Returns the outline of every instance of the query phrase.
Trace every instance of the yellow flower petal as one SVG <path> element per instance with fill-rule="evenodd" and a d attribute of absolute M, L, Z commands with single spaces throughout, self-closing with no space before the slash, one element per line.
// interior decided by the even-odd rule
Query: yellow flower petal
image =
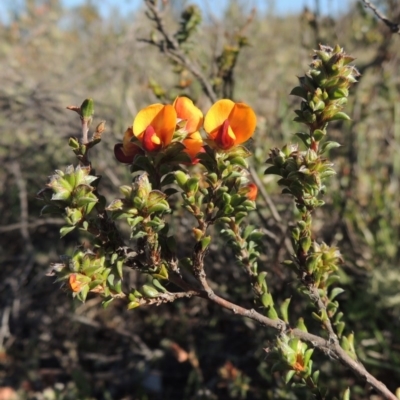
<path fill-rule="evenodd" d="M 175 131 L 177 115 L 173 106 L 171 105 L 153 104 L 139 111 L 133 122 L 133 134 L 142 141 L 145 130 L 150 126 L 154 129 L 155 134 L 160 140 L 162 146 L 166 146 L 171 143 L 174 131 Z"/>
<path fill-rule="evenodd" d="M 228 99 L 223 99 L 218 101 L 210 108 L 205 117 L 204 122 L 204 128 L 206 132 L 207 132 L 211 139 L 215 138 L 218 132 L 218 130 L 221 126 L 228 118 L 232 110 L 235 106 L 234 102 Z"/>
<path fill-rule="evenodd" d="M 154 119 L 160 112 L 164 107 L 164 105 L 157 103 L 159 104 L 154 104 L 147 107 L 139 111 L 135 118 L 133 122 L 133 133 L 136 137 L 140 138 L 140 137 L 148 126 L 151 125 Z"/>

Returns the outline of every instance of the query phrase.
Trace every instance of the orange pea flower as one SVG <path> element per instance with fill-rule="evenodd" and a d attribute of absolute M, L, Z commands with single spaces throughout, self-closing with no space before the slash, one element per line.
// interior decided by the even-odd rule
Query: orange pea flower
<path fill-rule="evenodd" d="M 82 283 L 77 280 L 77 275 L 75 274 L 71 274 L 69 277 L 69 285 L 71 290 L 76 293 L 77 292 L 79 292 L 82 288 Z"/>
<path fill-rule="evenodd" d="M 253 110 L 247 105 L 243 103 L 235 103 L 227 98 L 216 102 L 209 110 L 205 117 L 204 124 L 204 128 L 210 139 L 212 139 L 221 150 L 228 150 L 247 141 L 253 134 L 256 126 L 256 116 Z"/>
<path fill-rule="evenodd" d="M 194 105 L 192 100 L 186 97 L 177 97 L 174 102 L 173 106 L 176 110 L 179 126 L 181 121 L 187 121 L 183 128 L 188 134 L 194 133 L 199 130 L 203 122 L 203 115 L 200 109 Z"/>
<path fill-rule="evenodd" d="M 125 132 L 123 140 L 123 143 L 119 143 L 114 146 L 114 154 L 118 161 L 129 164 L 133 162 L 134 157 L 138 154 L 144 154 L 143 150 L 135 144 L 131 142 L 131 138 L 134 136 L 131 126 Z"/>
<path fill-rule="evenodd" d="M 245 186 L 246 191 L 246 196 L 249 200 L 254 201 L 255 201 L 258 193 L 258 189 L 256 185 L 257 184 L 252 183 L 250 183 Z"/>
<path fill-rule="evenodd" d="M 177 113 L 172 105 L 163 105 L 158 103 L 149 106 L 139 111 L 134 120 L 132 129 L 135 136 L 141 141 L 143 149 L 149 152 L 157 151 L 170 144 L 172 140 L 176 125 Z"/>
<path fill-rule="evenodd" d="M 258 193 L 258 188 L 256 184 L 252 183 L 248 183 L 239 188 L 241 189 L 237 192 L 243 196 L 246 196 L 249 200 L 254 201 L 255 201 Z"/>
<path fill-rule="evenodd" d="M 192 163 L 192 164 L 196 164 L 199 160 L 196 157 L 197 153 L 204 152 L 203 143 L 204 145 L 203 140 L 199 131 L 197 131 L 191 134 L 190 134 L 183 140 L 183 144 L 184 144 L 186 148 L 184 151 L 191 157 Z"/>
<path fill-rule="evenodd" d="M 174 102 L 173 105 L 176 111 L 178 120 L 177 123 L 187 135 L 183 142 L 186 148 L 185 151 L 191 158 L 193 163 L 197 163 L 196 155 L 200 152 L 204 151 L 203 146 L 203 141 L 199 131 L 204 119 L 201 110 L 194 105 L 192 100 L 186 97 L 177 97 Z"/>

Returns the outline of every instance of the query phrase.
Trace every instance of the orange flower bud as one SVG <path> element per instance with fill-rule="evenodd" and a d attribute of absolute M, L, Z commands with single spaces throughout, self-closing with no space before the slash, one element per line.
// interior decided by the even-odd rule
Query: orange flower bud
<path fill-rule="evenodd" d="M 187 136 L 183 141 L 183 143 L 186 147 L 185 152 L 190 156 L 192 160 L 192 164 L 196 164 L 199 160 L 195 157 L 199 153 L 204 152 L 203 143 L 202 137 L 198 131 L 195 132 Z"/>
<path fill-rule="evenodd" d="M 258 193 L 258 189 L 255 183 L 248 183 L 243 189 L 245 190 L 245 194 L 248 199 L 252 201 L 255 201 Z"/>
<path fill-rule="evenodd" d="M 296 356 L 296 360 L 292 366 L 295 371 L 297 372 L 301 372 L 305 371 L 304 360 L 302 354 L 297 354 Z"/>
<path fill-rule="evenodd" d="M 187 121 L 183 129 L 189 134 L 193 133 L 199 130 L 203 122 L 203 115 L 200 109 L 194 105 L 192 100 L 186 97 L 177 97 L 172 105 L 175 109 L 177 114 L 177 118 L 181 121 Z"/>
<path fill-rule="evenodd" d="M 253 134 L 256 126 L 256 116 L 254 112 L 250 107 L 243 103 L 235 103 L 227 98 L 216 102 L 209 110 L 205 117 L 204 124 L 204 128 L 210 139 L 214 141 L 219 148 L 223 150 L 228 150 L 247 141 Z"/>
<path fill-rule="evenodd" d="M 77 281 L 77 275 L 75 274 L 71 274 L 69 277 L 69 283 L 70 289 L 74 292 L 78 292 L 80 291 L 82 287 L 81 282 Z"/>

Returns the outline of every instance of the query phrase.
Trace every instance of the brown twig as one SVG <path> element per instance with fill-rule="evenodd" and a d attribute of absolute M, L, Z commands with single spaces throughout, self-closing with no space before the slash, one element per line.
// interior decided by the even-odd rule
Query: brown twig
<path fill-rule="evenodd" d="M 400 25 L 399 23 L 395 23 L 391 21 L 382 13 L 378 10 L 374 4 L 373 4 L 368 0 L 362 0 L 366 7 L 371 9 L 377 17 L 385 23 L 389 28 L 392 33 L 395 33 L 400 34 Z"/>
<path fill-rule="evenodd" d="M 181 51 L 179 44 L 173 36 L 169 34 L 166 28 L 160 11 L 152 0 L 145 0 L 146 5 L 151 14 L 150 17 L 155 23 L 157 29 L 165 40 L 156 41 L 145 39 L 139 39 L 140 41 L 145 42 L 158 47 L 160 51 L 168 56 L 172 60 L 183 66 L 192 73 L 194 77 L 198 80 L 202 87 L 204 92 L 213 104 L 217 99 L 217 97 L 207 78 L 202 73 L 198 66 L 191 62 L 185 54 Z"/>
<path fill-rule="evenodd" d="M 265 316 L 252 309 L 247 309 L 231 302 L 213 293 L 211 297 L 206 290 L 199 290 L 194 288 L 178 276 L 172 276 L 170 280 L 178 286 L 185 290 L 189 290 L 192 294 L 210 301 L 230 311 L 235 314 L 252 320 L 265 327 L 271 328 L 275 330 L 279 333 L 285 333 L 297 338 L 307 343 L 313 347 L 318 349 L 331 358 L 335 359 L 348 368 L 361 379 L 370 385 L 387 399 L 392 400 L 398 400 L 396 396 L 380 381 L 370 374 L 361 363 L 355 360 L 346 353 L 340 345 L 338 341 L 331 338 L 326 339 L 321 337 L 304 331 L 297 328 L 293 329 L 283 321 L 279 319 L 272 319 Z"/>
<path fill-rule="evenodd" d="M 45 225 L 52 225 L 50 224 L 58 225 L 62 225 L 66 222 L 63 219 L 59 218 L 45 218 L 47 219 L 36 220 L 26 223 L 25 226 L 28 229 L 34 229 L 40 226 Z M 9 232 L 16 230 L 21 229 L 23 224 L 24 223 L 21 222 L 17 223 L 0 226 L 0 233 Z"/>
<path fill-rule="evenodd" d="M 22 175 L 19 163 L 16 161 L 9 164 L 9 169 L 15 177 L 19 195 L 20 205 L 20 219 L 19 228 L 28 253 L 33 252 L 33 247 L 28 227 L 29 225 L 28 221 L 29 217 L 28 202 L 28 196 L 26 186 L 26 182 Z"/>

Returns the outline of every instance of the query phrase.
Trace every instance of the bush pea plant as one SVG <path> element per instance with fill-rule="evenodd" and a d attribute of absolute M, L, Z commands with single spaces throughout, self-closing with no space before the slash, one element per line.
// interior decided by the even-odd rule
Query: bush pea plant
<path fill-rule="evenodd" d="M 312 359 L 316 349 L 335 362 L 339 362 L 360 380 L 389 400 L 397 398 L 385 385 L 369 373 L 357 357 L 353 333 L 346 328 L 346 321 L 337 298 L 342 292 L 339 276 L 343 260 L 339 248 L 313 239 L 313 216 L 324 204 L 325 184 L 336 172 L 328 154 L 340 144 L 329 139 L 329 122 L 350 120 L 344 110 L 350 90 L 359 75 L 352 58 L 339 46 L 332 47 L 319 45 L 307 70 L 291 93 L 301 101 L 294 120 L 304 129 L 295 134 L 299 141 L 266 151 L 264 174 L 277 176 L 283 195 L 290 195 L 296 207 L 295 223 L 289 226 L 291 255 L 281 266 L 291 270 L 296 278 L 296 288 L 302 295 L 305 313 L 310 312 L 320 329 L 311 333 L 303 317 L 293 319 L 290 309 L 291 297 L 277 304 L 268 281 L 268 262 L 260 261 L 264 231 L 248 221 L 257 208 L 256 201 L 260 183 L 256 170 L 249 167 L 251 137 L 257 134 L 257 117 L 250 104 L 232 101 L 231 82 L 236 59 L 246 40 L 238 36 L 236 46 L 226 48 L 220 58 L 219 69 L 213 79 L 208 79 L 188 57 L 188 39 L 201 21 L 197 8 L 191 6 L 183 13 L 179 29 L 174 36 L 167 32 L 157 4 L 151 0 L 144 2 L 161 38 L 145 40 L 165 54 L 180 74 L 185 67 L 198 81 L 212 104 L 204 114 L 189 97 L 182 95 L 169 102 L 156 84 L 151 88 L 162 101 L 141 109 L 113 149 L 116 161 L 128 165 L 133 179 L 121 186 L 114 199 L 106 199 L 101 193 L 101 179 L 91 161 L 91 154 L 99 144 L 107 126 L 103 120 L 91 131 L 94 114 L 94 101 L 86 98 L 80 106 L 67 107 L 78 114 L 81 122 L 81 136 L 69 138 L 68 146 L 78 161 L 64 170 L 56 170 L 38 196 L 45 204 L 41 213 L 60 215 L 66 220 L 60 231 L 61 237 L 79 229 L 87 240 L 71 255 L 61 255 L 61 261 L 52 265 L 52 274 L 75 299 L 84 302 L 90 295 L 102 296 L 104 307 L 117 300 L 125 302 L 128 309 L 162 305 L 192 297 L 200 297 L 244 318 L 257 322 L 261 329 L 274 330 L 276 340 L 266 348 L 271 373 L 279 373 L 286 385 L 306 390 L 318 399 L 328 398 L 323 375 Z M 237 266 L 248 278 L 254 305 L 251 309 L 219 295 L 218 282 L 211 282 L 206 275 L 213 267 L 208 257 L 212 244 L 222 245 L 221 238 L 234 254 Z M 174 230 L 183 214 L 190 217 L 193 246 L 182 255 Z M 134 287 L 123 285 L 126 272 L 133 269 L 139 274 L 138 285 Z M 121 223 L 129 227 L 129 240 L 121 232 Z M 350 388 L 341 393 L 341 399 L 350 399 Z"/>

